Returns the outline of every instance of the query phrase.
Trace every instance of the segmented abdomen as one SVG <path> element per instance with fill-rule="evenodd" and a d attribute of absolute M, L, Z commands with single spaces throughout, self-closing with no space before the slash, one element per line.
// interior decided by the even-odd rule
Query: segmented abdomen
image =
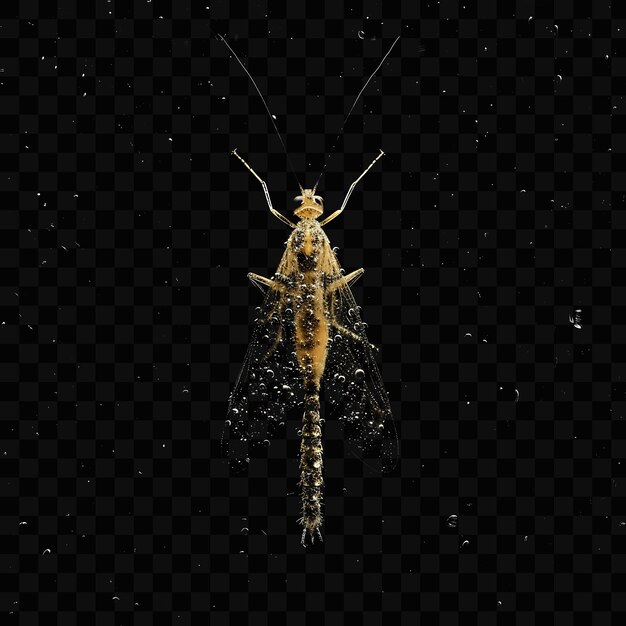
<path fill-rule="evenodd" d="M 316 534 L 321 535 L 319 530 L 323 519 L 322 512 L 323 492 L 323 456 L 322 433 L 320 418 L 320 411 L 319 388 L 305 396 L 300 453 L 301 491 L 302 517 L 300 521 L 304 528 L 303 533 L 303 543 L 307 533 L 313 538 Z"/>

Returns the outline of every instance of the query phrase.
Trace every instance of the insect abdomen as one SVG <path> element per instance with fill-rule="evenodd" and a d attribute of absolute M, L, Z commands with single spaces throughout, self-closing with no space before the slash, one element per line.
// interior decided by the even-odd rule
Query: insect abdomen
<path fill-rule="evenodd" d="M 304 528 L 303 533 L 303 543 L 307 532 L 313 537 L 318 534 L 323 518 L 321 509 L 323 497 L 322 493 L 323 483 L 323 456 L 322 433 L 320 421 L 320 412 L 319 389 L 310 389 L 305 396 L 300 457 L 302 517 L 300 521 Z"/>

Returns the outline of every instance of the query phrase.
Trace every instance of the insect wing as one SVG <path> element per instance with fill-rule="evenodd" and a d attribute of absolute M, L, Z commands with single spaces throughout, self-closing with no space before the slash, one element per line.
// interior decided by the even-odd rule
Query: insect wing
<path fill-rule="evenodd" d="M 230 397 L 226 420 L 222 435 L 222 454 L 229 459 L 231 471 L 236 474 L 245 470 L 251 457 L 262 456 L 273 438 L 284 437 L 286 424 L 303 400 L 301 375 L 294 350 L 294 331 L 293 314 L 287 294 L 278 288 L 269 288 L 266 294 L 262 306 L 258 309 L 250 343 L 237 381 Z"/>
<path fill-rule="evenodd" d="M 327 290 L 327 298 L 331 321 L 331 334 L 324 378 L 324 396 L 330 409 L 328 419 L 338 419 L 343 423 L 344 437 L 352 453 L 363 461 L 365 465 L 376 471 L 389 472 L 397 465 L 399 445 L 388 396 L 385 390 L 374 355 L 372 346 L 368 341 L 360 311 L 342 274 Z"/>

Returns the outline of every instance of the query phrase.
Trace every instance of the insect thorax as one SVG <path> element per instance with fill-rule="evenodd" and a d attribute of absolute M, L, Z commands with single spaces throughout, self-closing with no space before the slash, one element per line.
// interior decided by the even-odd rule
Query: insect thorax
<path fill-rule="evenodd" d="M 293 233 L 289 243 L 292 252 L 297 262 L 297 268 L 299 272 L 308 273 L 320 270 L 319 263 L 325 237 L 324 233 L 316 219 L 312 218 L 302 218 Z"/>

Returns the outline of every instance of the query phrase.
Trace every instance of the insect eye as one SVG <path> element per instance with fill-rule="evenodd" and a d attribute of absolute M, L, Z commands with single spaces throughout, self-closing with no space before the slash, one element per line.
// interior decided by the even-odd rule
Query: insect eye
<path fill-rule="evenodd" d="M 303 199 L 303 197 L 301 196 L 296 196 L 295 198 L 294 196 L 294 201 L 302 201 Z"/>
<path fill-rule="evenodd" d="M 316 195 L 312 197 L 314 198 L 314 200 L 321 204 L 323 203 L 323 200 L 321 196 Z"/>

